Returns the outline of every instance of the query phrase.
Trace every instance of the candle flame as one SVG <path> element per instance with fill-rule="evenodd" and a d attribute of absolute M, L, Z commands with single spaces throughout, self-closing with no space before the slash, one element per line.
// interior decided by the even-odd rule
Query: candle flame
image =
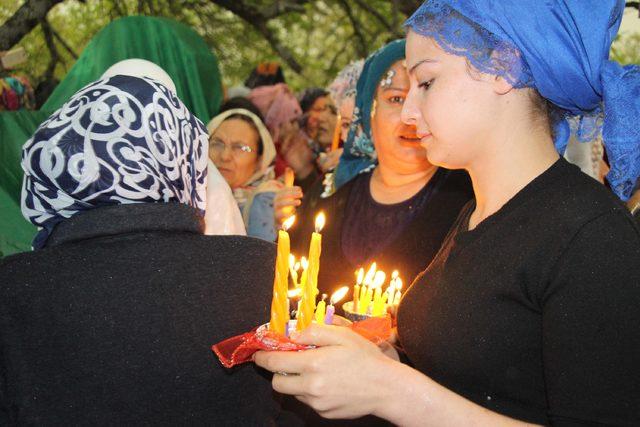
<path fill-rule="evenodd" d="M 295 219 L 295 215 L 293 215 L 290 217 L 283 223 L 282 228 L 284 231 L 288 231 L 294 223 L 296 218 Z"/>
<path fill-rule="evenodd" d="M 307 270 L 309 264 L 308 260 L 304 257 L 302 257 L 300 262 L 303 269 L 303 270 Z"/>
<path fill-rule="evenodd" d="M 297 289 L 293 289 L 289 290 L 287 294 L 288 298 L 295 298 L 300 296 L 302 292 L 302 288 L 295 288 Z"/>
<path fill-rule="evenodd" d="M 365 269 L 361 268 L 357 271 L 357 285 L 361 285 L 364 279 L 364 270 Z"/>
<path fill-rule="evenodd" d="M 386 279 L 386 274 L 382 271 L 377 271 L 373 280 L 373 284 L 372 286 L 373 288 L 377 288 L 381 287 L 384 283 Z"/>
<path fill-rule="evenodd" d="M 294 255 L 290 253 L 289 256 L 289 265 L 291 269 L 295 269 L 295 263 L 296 265 L 295 257 Z"/>
<path fill-rule="evenodd" d="M 397 279 L 399 277 L 399 273 L 398 270 L 394 270 L 392 273 L 392 276 L 391 276 L 393 280 Z"/>
<path fill-rule="evenodd" d="M 315 222 L 315 229 L 316 233 L 320 233 L 324 227 L 325 226 L 326 218 L 324 213 L 320 212 L 316 217 Z"/>
<path fill-rule="evenodd" d="M 364 284 L 369 286 L 373 283 L 374 277 L 376 273 L 377 267 L 377 263 L 373 262 L 366 274 L 364 280 Z"/>
<path fill-rule="evenodd" d="M 293 268 L 296 273 L 301 267 L 300 262 L 296 262 Z"/>
<path fill-rule="evenodd" d="M 346 294 L 347 294 L 349 290 L 349 286 L 343 286 L 331 295 L 330 304 L 334 305 L 344 298 Z"/>
<path fill-rule="evenodd" d="M 396 284 L 395 286 L 398 291 L 400 291 L 402 289 L 403 285 L 402 279 L 398 278 L 396 280 Z"/>

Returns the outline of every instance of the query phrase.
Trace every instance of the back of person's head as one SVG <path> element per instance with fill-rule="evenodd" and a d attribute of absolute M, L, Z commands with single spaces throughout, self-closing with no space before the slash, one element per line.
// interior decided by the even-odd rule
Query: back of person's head
<path fill-rule="evenodd" d="M 23 148 L 22 166 L 25 171 L 21 204 L 24 217 L 41 229 L 34 242 L 34 249 L 43 248 L 47 238 L 57 223 L 84 211 L 109 205 L 139 203 L 176 202 L 189 205 L 204 215 L 208 148 L 208 139 L 205 127 L 166 86 L 150 78 L 118 75 L 92 83 L 78 92 L 46 121 L 39 128 Z"/>
<path fill-rule="evenodd" d="M 300 97 L 299 102 L 303 113 L 308 113 L 317 99 L 328 96 L 329 92 L 324 89 L 315 87 L 304 90 Z"/>
<path fill-rule="evenodd" d="M 241 109 L 249 111 L 261 119 L 260 120 L 264 122 L 264 118 L 259 108 L 251 101 L 247 98 L 243 97 L 233 97 L 225 101 L 221 106 L 218 114 L 221 114 L 229 110 L 236 109 Z"/>
<path fill-rule="evenodd" d="M 281 65 L 277 62 L 262 62 L 253 70 L 245 82 L 245 86 L 250 89 L 253 89 L 262 86 L 269 86 L 281 83 L 285 83 L 285 77 Z"/>

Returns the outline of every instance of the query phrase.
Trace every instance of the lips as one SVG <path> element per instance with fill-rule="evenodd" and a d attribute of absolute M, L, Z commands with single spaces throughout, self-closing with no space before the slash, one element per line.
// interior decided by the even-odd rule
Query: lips
<path fill-rule="evenodd" d="M 405 135 L 400 135 L 399 138 L 406 142 L 415 143 L 417 144 L 421 142 L 421 140 L 417 135 L 413 134 L 409 134 Z"/>

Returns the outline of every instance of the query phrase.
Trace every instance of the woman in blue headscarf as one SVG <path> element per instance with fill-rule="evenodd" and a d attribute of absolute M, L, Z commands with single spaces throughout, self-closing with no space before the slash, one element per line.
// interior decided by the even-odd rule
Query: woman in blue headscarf
<path fill-rule="evenodd" d="M 640 229 L 619 199 L 627 199 L 637 182 L 640 169 L 640 132 L 636 123 L 640 112 L 640 68 L 624 67 L 608 60 L 609 49 L 617 31 L 625 5 L 623 0 L 441 0 L 425 2 L 407 22 L 407 60 L 411 87 L 403 108 L 403 122 L 414 125 L 432 164 L 469 170 L 476 197 L 461 213 L 434 260 L 405 294 L 398 310 L 397 331 L 409 367 L 397 362 L 398 352 L 386 348 L 384 352 L 344 328 L 310 327 L 298 340 L 322 347 L 302 354 L 259 353 L 256 362 L 274 371 L 300 373 L 296 376 L 275 375 L 274 389 L 295 395 L 327 417 L 351 417 L 370 412 L 400 425 L 516 425 L 524 422 L 548 425 L 640 425 L 640 241 Z M 600 126 L 612 170 L 607 178 L 613 193 L 559 157 L 573 131 L 583 138 Z M 572 130 L 568 120 L 579 125 Z"/>
<path fill-rule="evenodd" d="M 368 58 L 358 81 L 353 120 L 340 162 L 334 174 L 327 177 L 324 197 L 315 196 L 320 193 L 310 191 L 298 214 L 298 223 L 292 231 L 295 252 L 301 255 L 306 253 L 307 238 L 314 226 L 314 218 L 319 211 L 324 211 L 328 220 L 323 232 L 323 247 L 322 264 L 331 268 L 320 268 L 319 287 L 321 292 L 331 294 L 340 284 L 353 282 L 355 270 L 376 261 L 379 268 L 390 273 L 395 269 L 401 273 L 404 280 L 411 280 L 429 264 L 460 210 L 471 197 L 471 187 L 466 173 L 450 171 L 436 167 L 429 162 L 416 134 L 415 126 L 401 122 L 401 111 L 410 84 L 404 62 L 405 41 L 397 40 L 383 47 Z"/>

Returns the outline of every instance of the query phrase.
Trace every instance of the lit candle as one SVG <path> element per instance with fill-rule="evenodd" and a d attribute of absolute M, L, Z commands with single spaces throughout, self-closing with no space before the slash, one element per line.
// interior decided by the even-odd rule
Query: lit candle
<path fill-rule="evenodd" d="M 326 303 L 325 301 L 327 297 L 327 294 L 323 294 L 321 300 L 317 305 L 315 313 L 315 320 L 317 324 L 322 324 L 324 321 L 325 316 L 326 312 Z"/>
<path fill-rule="evenodd" d="M 308 267 L 308 260 L 304 257 L 302 257 L 300 262 L 302 269 L 302 274 L 298 277 L 300 278 L 299 287 L 304 288 L 306 283 Z"/>
<path fill-rule="evenodd" d="M 294 287 L 298 287 L 298 275 L 296 266 L 298 265 L 295 260 L 295 256 L 292 254 L 290 254 L 289 259 L 289 267 L 290 273 Z"/>
<path fill-rule="evenodd" d="M 356 285 L 354 285 L 353 297 L 352 302 L 352 310 L 357 313 L 359 303 L 359 299 L 360 287 L 362 284 L 364 277 L 364 270 L 365 269 L 361 268 L 356 272 L 357 276 Z"/>
<path fill-rule="evenodd" d="M 283 228 L 279 230 L 277 248 L 276 267 L 275 271 L 271 309 L 271 315 L 268 329 L 281 335 L 285 335 L 288 322 L 290 318 L 289 314 L 287 293 L 288 289 L 289 263 L 290 241 L 287 231 L 296 219 L 293 215 L 283 224 Z"/>
<path fill-rule="evenodd" d="M 344 286 L 332 294 L 330 300 L 330 304 L 326 310 L 326 315 L 324 321 L 325 324 L 330 325 L 333 323 L 333 317 L 335 313 L 335 306 L 339 301 L 343 299 L 346 294 L 347 294 L 349 289 L 348 286 Z"/>
<path fill-rule="evenodd" d="M 403 284 L 402 280 L 399 277 L 396 281 L 396 285 L 395 285 L 397 290 L 394 297 L 393 304 L 393 305 L 398 306 L 401 299 L 401 291 Z"/>
<path fill-rule="evenodd" d="M 320 233 L 325 224 L 325 216 L 323 212 L 317 215 L 315 223 L 315 231 L 312 235 L 310 245 L 308 267 L 306 277 L 306 281 L 303 286 L 303 291 L 301 303 L 301 308 L 297 318 L 297 329 L 302 330 L 309 326 L 312 320 L 316 305 L 316 296 L 318 292 L 317 285 L 317 281 L 319 270 L 322 237 Z"/>
<path fill-rule="evenodd" d="M 373 301 L 372 313 L 370 313 L 374 316 L 380 316 L 384 312 L 384 308 L 382 300 L 382 287 L 386 279 L 386 274 L 382 271 L 377 271 L 374 280 L 373 287 L 375 290 Z"/>

